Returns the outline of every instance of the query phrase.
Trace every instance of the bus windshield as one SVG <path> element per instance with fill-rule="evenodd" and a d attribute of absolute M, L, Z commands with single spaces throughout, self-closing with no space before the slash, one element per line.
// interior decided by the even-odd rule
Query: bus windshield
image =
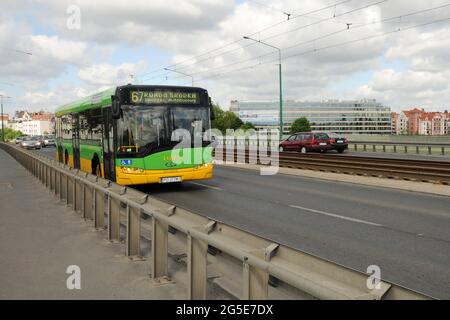
<path fill-rule="evenodd" d="M 205 107 L 167 106 L 122 106 L 123 118 L 118 121 L 118 151 L 122 153 L 137 153 L 146 150 L 156 150 L 160 148 L 173 146 L 179 142 L 171 141 L 173 131 L 177 129 L 184 129 L 190 132 L 193 141 L 194 131 L 203 132 L 209 129 L 209 109 Z"/>

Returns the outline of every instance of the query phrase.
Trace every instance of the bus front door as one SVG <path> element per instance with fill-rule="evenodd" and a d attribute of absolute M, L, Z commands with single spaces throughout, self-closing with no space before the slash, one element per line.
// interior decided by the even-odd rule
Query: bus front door
<path fill-rule="evenodd" d="M 104 174 L 104 178 L 108 179 L 115 182 L 115 168 L 114 145 L 114 132 L 113 127 L 114 129 L 113 121 L 111 115 L 111 109 L 107 108 L 103 110 L 104 129 L 103 132 L 103 158 Z"/>
<path fill-rule="evenodd" d="M 78 114 L 73 114 L 72 119 L 72 137 L 73 157 L 73 165 L 75 169 L 80 169 L 80 143 L 79 128 L 78 121 L 79 117 Z"/>

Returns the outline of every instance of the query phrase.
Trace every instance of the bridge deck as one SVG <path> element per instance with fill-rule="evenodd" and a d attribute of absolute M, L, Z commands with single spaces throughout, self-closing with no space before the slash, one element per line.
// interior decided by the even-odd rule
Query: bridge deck
<path fill-rule="evenodd" d="M 163 286 L 154 287 L 147 276 L 149 269 L 149 261 L 131 262 L 124 256 L 123 246 L 112 244 L 105 240 L 105 234 L 94 230 L 90 222 L 86 223 L 77 215 L 63 205 L 28 172 L 4 151 L 0 149 L 0 252 L 2 256 L 0 266 L 0 299 L 178 299 L 185 298 L 186 287 L 180 282 Z M 67 277 L 66 270 L 69 265 L 78 265 L 81 270 L 81 290 L 68 290 L 66 284 Z"/>

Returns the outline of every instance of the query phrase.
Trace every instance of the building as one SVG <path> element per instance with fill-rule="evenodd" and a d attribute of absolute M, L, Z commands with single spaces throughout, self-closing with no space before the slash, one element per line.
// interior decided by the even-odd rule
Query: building
<path fill-rule="evenodd" d="M 297 119 L 301 117 L 306 117 L 309 121 L 313 130 L 334 132 L 344 134 L 390 134 L 392 129 L 391 125 L 391 112 L 390 107 L 386 107 L 374 100 L 360 100 L 350 101 L 329 100 L 325 101 L 313 101 L 309 102 L 297 101 L 283 101 L 283 116 L 284 134 L 288 134 L 292 123 Z M 243 122 L 250 122 L 258 129 L 263 129 L 278 128 L 279 124 L 279 101 L 268 102 L 240 101 L 235 100 L 231 101 L 230 110 L 236 114 Z"/>
<path fill-rule="evenodd" d="M 399 118 L 399 114 L 395 112 L 391 112 L 391 134 L 397 134 L 399 121 L 398 116 Z"/>
<path fill-rule="evenodd" d="M 8 127 L 9 115 L 5 114 L 1 115 L 0 113 L 0 129 L 1 129 L 3 124 L 6 129 Z"/>
<path fill-rule="evenodd" d="M 392 120 L 396 118 L 395 124 L 392 125 L 395 127 L 395 134 L 423 135 L 445 135 L 450 134 L 449 127 L 450 115 L 447 111 L 443 112 L 427 112 L 423 109 L 417 108 L 403 111 L 398 114 L 394 113 L 391 116 Z"/>
<path fill-rule="evenodd" d="M 13 130 L 20 131 L 24 134 L 33 136 L 34 135 L 42 135 L 49 134 L 54 132 L 54 114 L 42 111 L 33 113 L 26 111 L 16 111 L 12 120 L 9 120 L 7 126 Z"/>

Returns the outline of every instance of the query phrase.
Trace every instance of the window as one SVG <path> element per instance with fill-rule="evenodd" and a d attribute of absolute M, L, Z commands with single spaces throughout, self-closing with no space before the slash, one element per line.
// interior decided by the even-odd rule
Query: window
<path fill-rule="evenodd" d="M 294 135 L 290 136 L 287 140 L 288 141 L 294 141 L 296 137 L 296 135 Z"/>
<path fill-rule="evenodd" d="M 102 137 L 102 121 L 101 108 L 98 109 L 90 110 L 80 113 L 79 122 L 80 135 L 80 139 L 85 140 L 96 140 L 101 141 Z"/>
<path fill-rule="evenodd" d="M 314 139 L 318 140 L 325 139 L 329 139 L 328 135 L 324 133 L 318 133 L 314 134 Z"/>
<path fill-rule="evenodd" d="M 61 117 L 61 137 L 64 139 L 72 139 L 72 119 L 71 115 L 65 115 Z"/>

